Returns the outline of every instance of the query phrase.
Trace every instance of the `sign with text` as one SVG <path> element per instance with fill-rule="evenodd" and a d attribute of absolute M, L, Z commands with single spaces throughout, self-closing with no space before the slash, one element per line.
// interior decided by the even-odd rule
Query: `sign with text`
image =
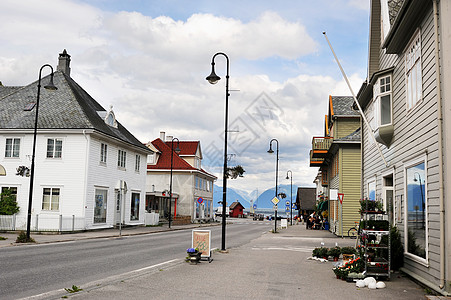
<path fill-rule="evenodd" d="M 202 252 L 201 257 L 208 257 L 208 259 L 211 255 L 211 230 L 192 230 L 192 248 L 198 248 L 199 252 Z"/>

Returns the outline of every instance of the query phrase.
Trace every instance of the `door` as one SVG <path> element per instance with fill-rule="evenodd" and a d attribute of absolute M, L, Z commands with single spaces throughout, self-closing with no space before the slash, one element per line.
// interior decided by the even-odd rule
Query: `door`
<path fill-rule="evenodd" d="M 116 206 L 115 213 L 114 224 L 117 225 L 121 223 L 121 195 L 120 190 L 115 190 L 115 200 Z"/>

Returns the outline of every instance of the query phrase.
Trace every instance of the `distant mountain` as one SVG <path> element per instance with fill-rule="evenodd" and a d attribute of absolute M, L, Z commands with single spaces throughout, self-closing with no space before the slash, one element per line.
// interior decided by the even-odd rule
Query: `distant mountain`
<path fill-rule="evenodd" d="M 230 206 L 233 202 L 238 201 L 243 205 L 245 209 L 250 209 L 250 199 L 248 194 L 244 191 L 236 190 L 232 188 L 227 188 L 227 206 Z M 215 185 L 214 184 L 213 197 L 213 205 L 215 208 L 221 206 L 218 202 L 222 201 L 223 193 L 223 188 L 219 186 Z"/>
<path fill-rule="evenodd" d="M 255 190 L 250 193 L 241 190 L 237 190 L 232 188 L 227 188 L 227 205 L 229 206 L 235 201 L 239 201 L 246 209 L 250 209 L 251 205 L 251 200 L 254 201 L 256 197 L 256 192 Z M 273 208 L 273 204 L 271 201 L 275 195 L 275 188 L 269 189 L 260 194 L 258 198 L 255 202 L 258 209 Z M 285 207 L 285 202 L 290 200 L 290 185 L 280 185 L 278 189 L 278 193 L 285 193 L 288 197 L 284 199 L 280 199 L 279 205 L 278 203 L 279 208 Z M 213 200 L 215 208 L 219 206 L 218 202 L 222 200 L 222 187 L 215 185 L 214 186 Z M 296 199 L 297 186 L 293 186 L 293 203 Z"/>

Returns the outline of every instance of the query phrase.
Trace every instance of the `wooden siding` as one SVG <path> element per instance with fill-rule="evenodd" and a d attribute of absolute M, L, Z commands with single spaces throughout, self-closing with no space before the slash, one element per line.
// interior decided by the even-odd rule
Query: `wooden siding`
<path fill-rule="evenodd" d="M 349 228 L 353 227 L 355 224 L 354 222 L 360 219 L 359 209 L 360 207 L 359 199 L 360 201 L 361 173 L 361 158 L 360 147 L 354 146 L 346 146 L 341 149 L 340 156 L 340 186 L 339 191 L 344 194 L 343 205 L 343 234 L 346 235 Z"/>
<path fill-rule="evenodd" d="M 336 120 L 335 120 L 334 124 L 335 128 L 334 135 L 335 133 L 334 139 L 339 139 L 347 136 L 357 130 L 360 126 L 360 119 L 361 118 L 358 117 L 354 118 L 340 118 Z"/>
<path fill-rule="evenodd" d="M 380 195 L 382 191 L 382 174 L 394 168 L 394 196 L 395 202 L 402 197 L 401 208 L 402 221 L 396 224 L 402 235 L 405 236 L 404 223 L 404 216 L 405 186 L 404 169 L 406 161 L 413 159 L 421 155 L 425 155 L 427 162 L 427 215 L 428 221 L 427 225 L 428 243 L 428 266 L 424 265 L 406 257 L 405 262 L 405 268 L 438 285 L 439 281 L 439 231 L 438 224 L 439 220 L 438 143 L 437 137 L 438 131 L 436 89 L 436 72 L 434 52 L 434 37 L 433 14 L 431 8 L 426 17 L 422 22 L 420 28 L 422 55 L 421 59 L 423 98 L 417 105 L 408 111 L 406 105 L 404 53 L 397 55 L 393 54 L 387 55 L 382 48 L 380 52 L 380 69 L 395 66 L 393 77 L 393 108 L 394 136 L 390 149 L 380 144 L 381 149 L 390 167 L 385 166 L 374 145 L 369 142 L 369 132 L 367 126 L 364 126 L 362 140 L 364 144 L 363 149 L 364 153 L 363 164 L 364 170 L 363 181 L 364 197 L 367 193 L 367 182 L 376 178 L 376 195 Z M 367 114 L 368 118 L 372 118 L 372 114 Z M 368 106 L 366 114 L 370 111 Z"/>

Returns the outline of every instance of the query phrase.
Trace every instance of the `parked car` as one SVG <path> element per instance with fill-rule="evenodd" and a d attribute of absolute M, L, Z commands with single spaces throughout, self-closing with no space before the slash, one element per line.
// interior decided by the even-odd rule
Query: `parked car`
<path fill-rule="evenodd" d="M 264 220 L 264 215 L 262 214 L 254 214 L 253 220 L 257 220 L 262 221 Z"/>

